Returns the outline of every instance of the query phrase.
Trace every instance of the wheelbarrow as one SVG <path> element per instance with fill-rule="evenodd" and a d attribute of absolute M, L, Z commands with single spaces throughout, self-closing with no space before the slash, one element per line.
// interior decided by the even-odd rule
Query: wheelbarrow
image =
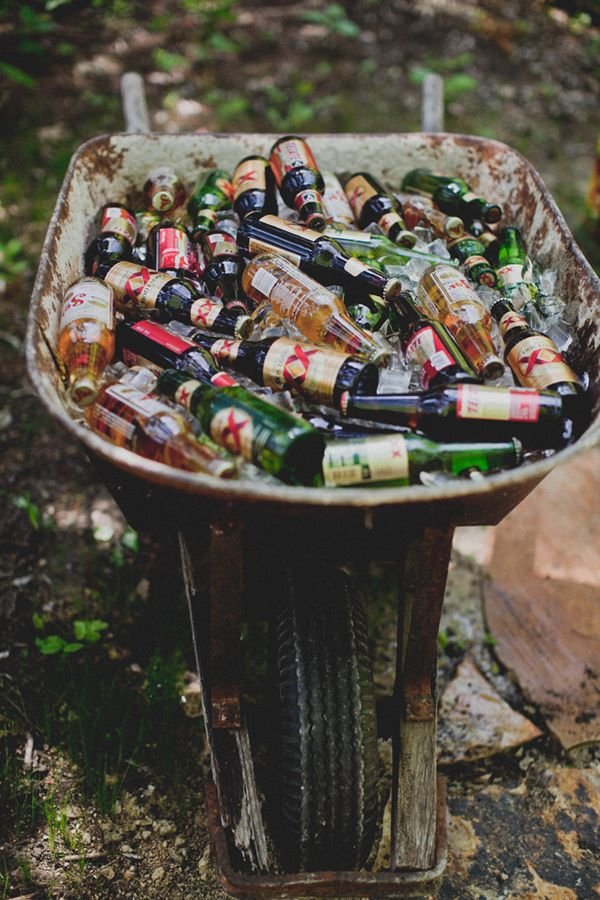
<path fill-rule="evenodd" d="M 410 487 L 330 489 L 267 485 L 252 481 L 227 482 L 170 468 L 111 445 L 66 414 L 61 376 L 54 358 L 61 299 L 68 285 L 83 272 L 83 255 L 94 215 L 105 202 L 133 194 L 151 167 L 169 162 L 190 185 L 200 170 L 217 166 L 229 169 L 250 152 L 267 155 L 275 134 L 158 135 L 125 133 L 98 137 L 82 145 L 72 158 L 47 233 L 29 312 L 26 355 L 31 380 L 48 410 L 84 448 L 133 528 L 159 534 L 177 530 L 201 686 L 207 737 L 211 753 L 212 781 L 206 788 L 210 833 L 221 881 L 228 892 L 239 897 L 350 896 L 398 896 L 431 889 L 446 864 L 446 808 L 443 779 L 436 775 L 436 661 L 438 629 L 455 526 L 497 524 L 555 467 L 584 453 L 600 441 L 597 407 L 589 427 L 576 443 L 550 457 L 478 480 Z M 399 184 L 404 173 L 417 165 L 457 174 L 504 207 L 506 219 L 524 231 L 532 258 L 558 272 L 558 286 L 575 335 L 569 358 L 576 369 L 588 371 L 592 384 L 600 384 L 600 282 L 582 255 L 542 180 L 523 156 L 497 141 L 456 134 L 310 134 L 310 144 L 321 166 L 332 171 L 366 169 L 389 184 Z M 365 867 L 366 849 L 376 827 L 373 800 L 374 704 L 368 682 L 364 618 L 339 566 L 374 561 L 394 562 L 398 573 L 397 666 L 393 705 L 393 763 L 390 868 L 380 872 Z M 265 822 L 262 788 L 257 786 L 240 659 L 240 637 L 246 616 L 266 600 L 265 616 L 277 620 L 284 739 L 275 765 L 284 771 L 285 821 Z M 275 864 L 271 850 L 280 830 L 298 839 L 289 863 Z"/>

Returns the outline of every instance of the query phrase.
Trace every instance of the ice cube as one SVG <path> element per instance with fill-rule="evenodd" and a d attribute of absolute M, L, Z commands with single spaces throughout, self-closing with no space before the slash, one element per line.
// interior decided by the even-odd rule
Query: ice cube
<path fill-rule="evenodd" d="M 451 255 L 448 249 L 444 240 L 437 238 L 428 245 L 428 252 L 435 255 L 445 259 L 450 259 Z"/>

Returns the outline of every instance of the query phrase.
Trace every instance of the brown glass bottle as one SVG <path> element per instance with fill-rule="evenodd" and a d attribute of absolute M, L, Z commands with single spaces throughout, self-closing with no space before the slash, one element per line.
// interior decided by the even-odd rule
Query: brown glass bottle
<path fill-rule="evenodd" d="M 232 179 L 233 191 L 233 209 L 242 220 L 249 215 L 263 215 L 277 212 L 278 207 L 274 176 L 268 161 L 264 156 L 252 155 L 243 158 L 237 165 L 234 171 Z"/>
<path fill-rule="evenodd" d="M 238 246 L 244 255 L 250 257 L 262 252 L 273 252 L 288 259 L 313 278 L 325 285 L 337 284 L 343 287 L 347 300 L 361 295 L 376 294 L 386 300 L 401 290 L 401 282 L 396 278 L 389 278 L 361 261 L 348 255 L 334 238 L 275 216 L 268 215 L 258 219 L 250 218 L 241 223 L 237 239 Z"/>
<path fill-rule="evenodd" d="M 180 206 L 185 201 L 185 189 L 179 177 L 172 167 L 165 165 L 152 170 L 147 177 L 143 189 L 144 201 L 147 209 L 156 211 L 163 214 Z"/>
<path fill-rule="evenodd" d="M 297 211 L 301 221 L 316 230 L 321 230 L 327 225 L 321 196 L 324 189 L 323 179 L 308 143 L 298 135 L 287 135 L 278 139 L 271 148 L 269 160 L 279 191 L 287 206 Z"/>
<path fill-rule="evenodd" d="M 210 294 L 220 300 L 227 309 L 240 315 L 248 314 L 250 307 L 247 299 L 243 297 L 241 289 L 241 274 L 244 263 L 235 240 L 227 232 L 215 230 L 202 236 L 200 244 L 204 259 L 205 267 L 202 273 L 202 278 Z"/>
<path fill-rule="evenodd" d="M 291 390 L 302 395 L 316 403 L 338 406 L 342 392 L 359 393 L 375 393 L 378 382 L 378 369 L 374 364 L 338 351 L 284 337 L 267 338 L 257 341 L 237 341 L 217 338 L 213 335 L 196 328 L 187 328 L 185 337 L 211 353 L 221 366 L 246 376 L 258 384 L 270 387 L 273 391 Z"/>
<path fill-rule="evenodd" d="M 343 394 L 341 408 L 346 416 L 415 429 L 436 440 L 453 441 L 503 441 L 515 437 L 530 449 L 556 448 L 567 444 L 573 437 L 573 423 L 561 397 L 557 393 L 521 388 L 492 387 L 467 383 L 439 385 L 426 391 L 403 394 L 380 394 L 371 396 Z"/>
<path fill-rule="evenodd" d="M 419 310 L 414 297 L 408 292 L 403 292 L 389 302 L 392 308 L 391 321 L 393 326 L 399 330 L 402 350 L 410 367 L 419 366 L 421 387 L 425 389 L 449 383 L 480 381 L 471 365 L 450 333 L 440 321 L 427 317 Z"/>
<path fill-rule="evenodd" d="M 409 247 L 413 247 L 416 242 L 416 236 L 408 230 L 401 214 L 401 204 L 381 185 L 379 181 L 367 172 L 358 172 L 349 177 L 344 184 L 344 190 L 353 210 L 356 221 L 362 230 L 371 224 L 377 224 L 388 238 L 396 243 Z"/>
<path fill-rule="evenodd" d="M 590 399 L 575 373 L 566 362 L 554 342 L 548 337 L 530 326 L 526 319 L 516 311 L 509 300 L 502 298 L 494 303 L 491 309 L 492 316 L 498 323 L 505 347 L 504 356 L 518 384 L 540 390 L 555 391 L 562 396 L 563 406 L 573 418 L 578 432 L 584 424 L 590 408 Z"/>
<path fill-rule="evenodd" d="M 227 334 L 243 336 L 250 332 L 252 325 L 248 315 L 239 316 L 236 312 L 225 309 L 217 302 L 201 295 L 190 282 L 146 267 L 135 263 L 122 261 L 113 265 L 106 263 L 98 267 L 97 275 L 114 289 L 116 305 L 121 309 L 139 315 L 151 316 L 166 321 L 174 319 Z"/>
<path fill-rule="evenodd" d="M 134 214 L 125 206 L 110 202 L 101 208 L 98 218 L 97 235 L 89 244 L 85 254 L 85 274 L 94 275 L 99 264 L 105 262 L 113 262 L 132 259 L 137 233 L 137 222 Z"/>
<path fill-rule="evenodd" d="M 181 225 L 159 224 L 149 233 L 148 242 L 147 263 L 151 267 L 176 277 L 196 279 L 198 275 L 198 259 L 193 245 L 185 228 Z"/>

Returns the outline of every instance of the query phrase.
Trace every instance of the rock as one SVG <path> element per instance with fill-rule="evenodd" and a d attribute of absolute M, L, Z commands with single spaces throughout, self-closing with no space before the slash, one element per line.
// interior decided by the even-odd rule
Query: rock
<path fill-rule="evenodd" d="M 471 658 L 467 656 L 459 666 L 455 677 L 445 691 L 440 704 L 440 733 L 439 737 L 440 751 L 439 761 L 446 764 L 485 758 L 523 744 L 539 737 L 541 733 L 537 727 L 522 715 L 516 712 L 503 700 L 492 686 L 479 672 Z"/>
<path fill-rule="evenodd" d="M 152 872 L 151 879 L 154 882 L 158 882 L 162 880 L 164 876 L 165 872 L 164 867 L 158 867 Z"/>

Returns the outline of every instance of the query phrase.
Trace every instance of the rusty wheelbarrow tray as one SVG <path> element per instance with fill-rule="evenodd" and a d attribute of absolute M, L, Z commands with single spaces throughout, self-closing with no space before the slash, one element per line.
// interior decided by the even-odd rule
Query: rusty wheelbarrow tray
<path fill-rule="evenodd" d="M 175 470 L 114 447 L 69 417 L 62 403 L 63 386 L 53 357 L 61 300 L 67 286 L 83 272 L 83 254 L 94 214 L 106 200 L 131 196 L 150 167 L 167 162 L 174 165 L 189 185 L 195 180 L 198 170 L 218 166 L 231 170 L 240 158 L 254 152 L 267 155 L 275 135 L 118 135 L 98 137 L 81 146 L 71 161 L 48 230 L 32 298 L 27 332 L 27 360 L 31 380 L 48 410 L 84 447 L 133 527 L 158 532 L 169 526 L 179 531 L 188 598 L 205 626 L 195 634 L 215 786 L 208 789 L 210 825 L 221 877 L 228 891 L 239 896 L 382 895 L 414 892 L 418 886 L 429 888 L 445 865 L 445 817 L 442 788 L 436 788 L 435 745 L 435 677 L 437 634 L 454 526 L 497 523 L 556 466 L 585 452 L 600 441 L 598 413 L 579 441 L 550 458 L 473 482 L 385 489 L 322 489 L 229 482 Z M 267 558 L 333 562 L 396 560 L 401 584 L 398 623 L 397 708 L 390 871 L 384 872 L 333 872 L 272 874 L 240 700 L 241 688 L 237 661 L 242 598 L 253 564 Z M 570 357 L 575 368 L 588 371 L 592 384 L 600 385 L 600 282 L 580 252 L 541 178 L 524 158 L 504 144 L 471 136 L 419 133 L 363 135 L 312 135 L 309 142 L 322 168 L 335 171 L 366 169 L 391 184 L 400 184 L 402 175 L 417 164 L 458 174 L 503 206 L 506 220 L 523 229 L 532 258 L 558 272 L 557 289 L 564 298 L 575 335 Z M 210 566 L 206 596 L 198 585 L 207 575 L 198 562 L 207 546 Z"/>

